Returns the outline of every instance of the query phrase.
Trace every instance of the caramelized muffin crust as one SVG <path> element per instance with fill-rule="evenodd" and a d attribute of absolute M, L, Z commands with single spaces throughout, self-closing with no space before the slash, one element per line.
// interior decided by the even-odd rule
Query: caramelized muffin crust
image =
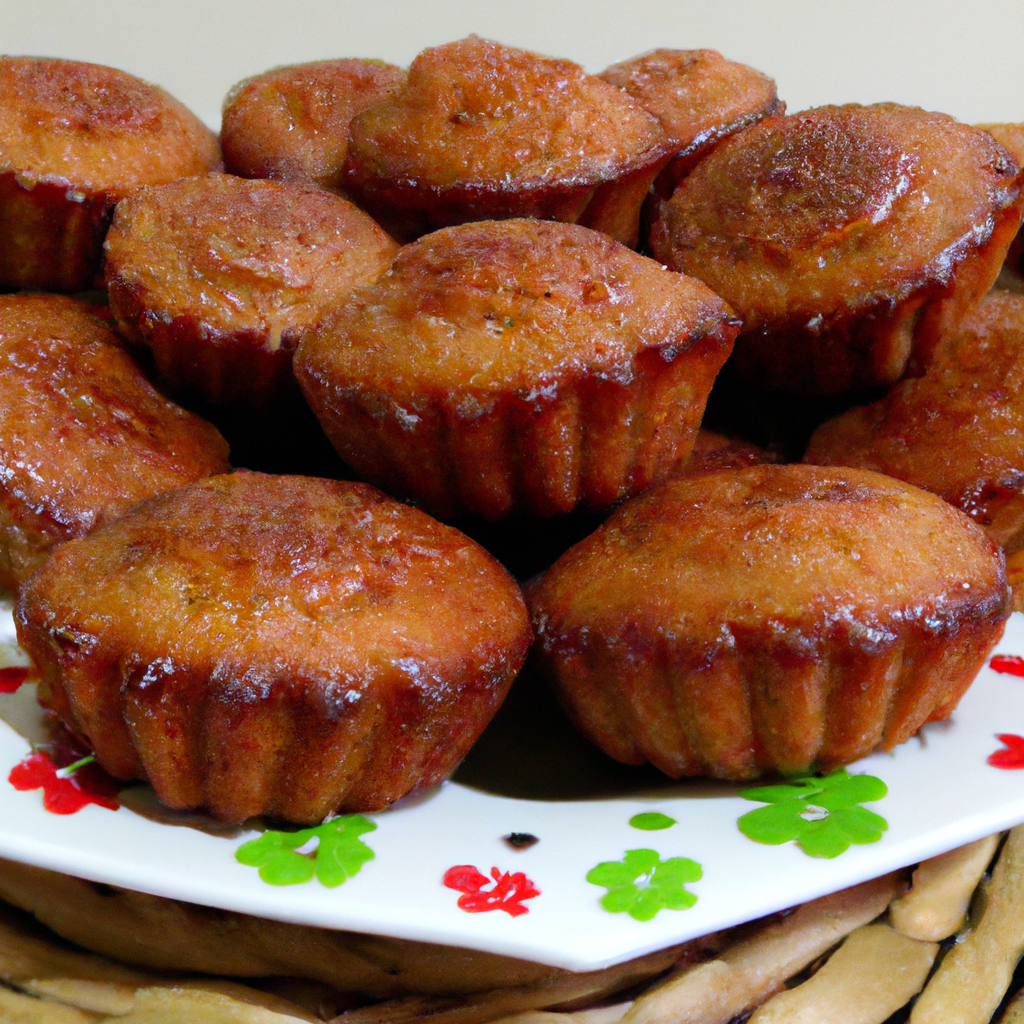
<path fill-rule="evenodd" d="M 986 131 L 1011 155 L 1019 166 L 1024 168 L 1024 122 L 1018 123 L 992 123 L 975 126 Z M 1015 276 L 1016 291 L 1024 291 L 1024 229 L 1020 229 L 1008 251 L 1005 264 L 1006 269 Z"/>
<path fill-rule="evenodd" d="M 684 465 L 673 475 L 677 477 L 693 477 L 710 474 L 729 469 L 737 469 L 780 461 L 776 455 L 742 439 L 727 436 L 702 428 L 697 432 L 691 454 Z"/>
<path fill-rule="evenodd" d="M 108 326 L 81 303 L 58 295 L 0 295 L 0 585 L 16 587 L 42 562 L 54 546 L 114 518 L 142 499 L 228 468 L 226 443 L 213 426 L 168 401 L 149 384 Z"/>
<path fill-rule="evenodd" d="M 177 808 L 202 807 L 226 821 L 267 814 L 298 822 L 317 822 L 331 812 L 378 810 L 415 789 L 435 784 L 452 771 L 496 710 L 525 657 L 532 636 L 519 589 L 503 567 L 467 537 L 365 485 L 297 477 L 272 477 L 243 472 L 215 477 L 152 499 L 90 537 L 63 546 L 23 590 L 16 611 L 20 641 L 42 671 L 41 699 L 91 744 L 102 767 L 119 779 L 148 778 L 165 804 Z"/>
<path fill-rule="evenodd" d="M 243 179 L 228 175 L 209 175 L 140 189 L 119 204 L 106 242 L 109 296 L 119 329 L 128 340 L 151 349 L 161 381 L 176 394 L 200 394 L 211 402 L 239 400 L 258 407 L 267 404 L 291 385 L 291 359 L 301 331 L 339 306 L 351 290 L 377 280 L 385 271 L 399 248 L 370 217 L 345 200 L 312 185 Z"/>
<path fill-rule="evenodd" d="M 1000 635 L 1010 609 L 1002 556 L 989 539 L 964 515 L 931 494 L 868 471 L 800 466 L 758 466 L 690 479 L 669 481 L 621 507 L 600 529 L 564 555 L 528 593 L 539 647 L 539 660 L 577 724 L 603 751 L 628 764 L 650 761 L 674 777 L 701 774 L 740 779 L 768 771 L 799 773 L 832 768 L 905 740 L 928 720 L 948 716 Z"/>
<path fill-rule="evenodd" d="M 1020 221 L 1021 172 L 1008 153 L 987 134 L 942 115 L 890 104 L 823 108 L 763 122 L 726 140 L 681 183 L 650 238 L 656 255 L 671 266 L 704 280 L 739 312 L 745 322 L 736 365 L 747 376 L 784 390 L 824 393 L 895 381 L 905 369 L 913 345 L 923 366 L 941 326 L 974 306 L 990 287 Z"/>
<path fill-rule="evenodd" d="M 784 112 L 785 106 L 778 99 L 774 80 L 750 67 L 726 59 L 714 49 L 678 50 L 661 48 L 611 66 L 598 77 L 624 91 L 658 119 L 670 140 L 674 155 L 671 161 L 659 175 L 655 187 L 664 198 L 669 197 L 677 184 L 718 141 L 769 116 Z"/>
<path fill-rule="evenodd" d="M 276 68 L 246 80 L 233 87 L 224 103 L 221 138 L 226 170 L 243 177 L 312 182 L 333 191 L 342 191 L 342 173 L 348 146 L 350 122 L 355 115 L 397 90 L 405 81 L 405 72 L 397 66 L 374 60 L 346 59 L 322 61 Z"/>
<path fill-rule="evenodd" d="M 1012 552 L 1024 544 L 1024 296 L 994 289 L 961 325 L 940 340 L 925 376 L 903 380 L 875 404 L 851 410 L 821 425 L 813 436 L 803 461 L 813 464 L 859 466 L 899 478 L 938 495 L 970 515 L 1004 549 Z"/>
<path fill-rule="evenodd" d="M 547 516 L 582 504 L 602 507 L 663 477 L 688 456 L 710 386 L 730 350 L 736 327 L 726 306 L 701 283 L 670 272 L 601 234 L 573 225 L 528 220 L 471 223 L 439 231 L 403 248 L 387 275 L 374 286 L 355 292 L 342 310 L 303 337 L 294 365 L 302 389 L 339 453 L 352 467 L 389 491 L 413 496 L 439 515 L 451 516 L 469 512 L 494 519 L 521 507 Z"/>
<path fill-rule="evenodd" d="M 138 184 L 165 182 L 219 168 L 219 151 L 215 137 L 191 112 L 161 89 L 115 69 L 73 61 L 22 57 L 0 57 L 0 208 L 0 287 L 73 291 L 92 287 L 102 261 L 102 241 L 113 205 Z"/>
<path fill-rule="evenodd" d="M 410 239 L 429 230 L 472 220 L 530 216 L 588 224 L 630 244 L 635 242 L 640 204 L 660 166 L 668 159 L 665 136 L 656 119 L 623 93 L 568 61 L 544 57 L 473 36 L 422 52 L 411 65 L 406 86 L 392 98 L 367 109 L 352 120 L 344 187 L 399 238 Z"/>

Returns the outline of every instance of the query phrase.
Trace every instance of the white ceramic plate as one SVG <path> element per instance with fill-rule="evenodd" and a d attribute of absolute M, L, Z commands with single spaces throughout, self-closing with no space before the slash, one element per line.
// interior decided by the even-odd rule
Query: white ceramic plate
<path fill-rule="evenodd" d="M 949 722 L 932 726 L 890 755 L 875 754 L 849 769 L 882 780 L 889 793 L 863 807 L 889 824 L 881 837 L 829 859 L 809 856 L 795 844 L 764 845 L 739 832 L 738 818 L 766 804 L 743 799 L 732 786 L 702 782 L 670 783 L 645 770 L 617 768 L 541 714 L 534 693 L 515 698 L 461 771 L 462 782 L 450 782 L 427 795 L 366 819 L 376 827 L 341 848 L 356 852 L 353 876 L 333 888 L 316 879 L 289 885 L 269 884 L 234 855 L 258 830 L 227 838 L 155 821 L 122 807 L 115 811 L 92 805 L 65 817 L 44 810 L 41 790 L 16 791 L 7 774 L 32 751 L 26 735 L 38 735 L 42 719 L 30 683 L 0 702 L 0 855 L 140 891 L 292 922 L 391 935 L 482 949 L 578 970 L 595 969 L 828 893 L 1024 820 L 1024 772 L 992 767 L 987 759 L 1003 746 L 996 734 L 1024 735 L 1024 678 L 986 667 Z M 701 865 L 701 878 L 684 886 L 697 900 L 689 909 L 661 909 L 648 921 L 601 907 L 608 887 L 586 880 L 593 868 L 638 849 L 655 851 L 663 862 L 682 857 Z M 510 876 L 504 885 L 537 892 L 519 901 L 518 915 L 495 907 L 493 868 Z M 477 898 L 442 883 L 450 869 L 469 865 L 488 878 Z M 997 654 L 1024 654 L 1024 616 L 1014 614 Z M 676 823 L 654 831 L 633 827 L 630 818 L 643 813 L 663 815 Z M 518 851 L 502 837 L 527 832 L 539 841 Z M 685 902 L 678 879 L 665 890 L 669 903 Z M 600 870 L 606 882 L 628 872 L 624 866 Z M 5 612 L 0 637 L 11 635 L 12 623 Z M 285 852 L 286 864 L 316 864 Z M 692 865 L 682 865 L 683 876 L 697 874 Z M 802 820 L 821 817 L 810 807 Z"/>

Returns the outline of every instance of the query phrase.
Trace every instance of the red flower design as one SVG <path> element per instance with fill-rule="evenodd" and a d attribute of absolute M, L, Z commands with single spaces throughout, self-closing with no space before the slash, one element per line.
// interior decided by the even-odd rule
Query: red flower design
<path fill-rule="evenodd" d="M 116 799 L 118 788 L 115 782 L 94 764 L 85 765 L 76 771 L 73 776 L 63 777 L 58 774 L 58 769 L 49 755 L 38 750 L 13 768 L 9 776 L 9 781 L 19 792 L 43 788 L 43 803 L 46 810 L 56 814 L 72 814 L 91 803 L 116 811 L 119 805 Z"/>
<path fill-rule="evenodd" d="M 460 865 L 450 868 L 444 875 L 443 882 L 445 886 L 463 893 L 458 900 L 459 908 L 470 913 L 478 913 L 496 910 L 502 910 L 514 917 L 528 912 L 529 908 L 523 905 L 521 901 L 533 898 L 541 894 L 532 881 L 527 878 L 523 872 L 500 872 L 497 867 L 492 867 L 490 879 L 471 865 Z"/>
<path fill-rule="evenodd" d="M 987 763 L 993 767 L 1010 770 L 1015 769 L 1024 769 L 1024 737 L 1013 734 L 998 734 L 997 739 L 1004 744 L 1004 748 L 996 751 L 988 757 Z"/>
<path fill-rule="evenodd" d="M 28 678 L 29 674 L 29 669 L 22 666 L 11 666 L 9 667 L 0 668 L 0 693 L 5 694 L 15 693 Z"/>
<path fill-rule="evenodd" d="M 1024 657 L 1012 655 L 998 655 L 991 658 L 989 665 L 995 671 L 999 673 L 1024 677 Z"/>

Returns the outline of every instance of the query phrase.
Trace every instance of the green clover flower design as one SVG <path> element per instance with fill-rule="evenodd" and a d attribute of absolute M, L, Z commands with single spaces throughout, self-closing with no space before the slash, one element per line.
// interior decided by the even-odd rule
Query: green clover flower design
<path fill-rule="evenodd" d="M 850 775 L 844 768 L 821 778 L 810 776 L 795 779 L 787 784 L 762 786 L 738 791 L 741 797 L 768 805 L 744 814 L 737 821 L 740 832 L 754 841 L 774 845 L 794 841 L 808 856 L 832 859 L 845 852 L 850 846 L 877 842 L 889 826 L 884 818 L 864 808 L 859 804 L 878 801 L 887 795 L 887 786 L 881 779 L 868 775 Z"/>
<path fill-rule="evenodd" d="M 359 837 L 376 829 L 377 825 L 360 815 L 349 815 L 332 819 L 316 827 L 293 832 L 268 831 L 258 838 L 241 845 L 234 855 L 240 864 L 258 868 L 261 879 L 268 884 L 281 886 L 309 882 L 315 875 L 325 887 L 335 887 L 358 874 L 363 865 L 374 858 L 375 854 Z M 315 838 L 319 841 L 316 849 L 307 854 L 295 852 Z"/>
<path fill-rule="evenodd" d="M 629 825 L 637 830 L 653 831 L 666 829 L 676 824 L 676 819 L 659 812 L 641 812 L 629 818 Z"/>
<path fill-rule="evenodd" d="M 609 891 L 600 899 L 601 906 L 610 913 L 626 912 L 637 921 L 650 921 L 661 909 L 682 910 L 691 908 L 697 901 L 697 896 L 687 890 L 685 883 L 699 881 L 703 874 L 700 864 L 687 858 L 677 857 L 662 861 L 658 852 L 650 849 L 634 849 L 626 852 L 622 860 L 598 863 L 586 876 L 587 882 L 604 887 Z"/>

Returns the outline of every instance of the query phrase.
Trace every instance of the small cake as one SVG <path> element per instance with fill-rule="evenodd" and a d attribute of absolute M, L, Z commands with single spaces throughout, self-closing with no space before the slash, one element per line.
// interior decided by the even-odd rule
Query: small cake
<path fill-rule="evenodd" d="M 155 494 L 228 469 L 228 446 L 212 425 L 168 401 L 150 385 L 109 326 L 83 303 L 55 294 L 0 295 L 0 585 L 14 589 L 45 560 L 52 548 L 122 514 L 128 507 Z"/>
<path fill-rule="evenodd" d="M 341 457 L 361 475 L 392 493 L 414 498 L 439 517 L 473 514 L 496 520 L 518 509 L 546 516 L 583 506 L 601 508 L 671 474 L 689 456 L 711 384 L 730 352 L 737 326 L 728 307 L 700 282 L 671 272 L 600 233 L 578 226 L 538 220 L 481 221 L 438 231 L 404 247 L 384 279 L 353 294 L 342 310 L 302 336 L 294 368 L 304 394 Z"/>
<path fill-rule="evenodd" d="M 1010 607 L 1002 554 L 972 520 L 934 495 L 867 470 L 765 465 L 666 482 L 621 507 L 604 525 L 561 558 L 527 593 L 537 637 L 537 659 L 579 729 L 610 756 L 631 765 L 649 761 L 673 777 L 703 775 L 739 780 L 773 772 L 787 775 L 829 770 L 905 741 L 927 721 L 948 717 L 1002 633 Z"/>
<path fill-rule="evenodd" d="M 437 784 L 453 770 L 497 709 L 526 655 L 532 636 L 520 590 L 506 571 L 472 540 L 365 485 L 303 477 L 276 477 L 243 472 L 213 477 L 156 497 L 87 537 L 64 544 L 21 590 L 16 610 L 18 638 L 41 672 L 40 699 L 94 750 L 99 764 L 116 779 L 148 779 L 163 802 L 173 808 L 202 808 L 230 822 L 264 814 L 300 823 L 317 823 L 333 812 L 376 811 L 413 791 Z"/>
<path fill-rule="evenodd" d="M 736 469 L 779 461 L 778 457 L 772 453 L 740 438 L 723 435 L 713 431 L 701 428 L 696 435 L 692 452 L 681 468 L 673 475 L 677 477 L 695 477 L 730 469 Z"/>
<path fill-rule="evenodd" d="M 1008 151 L 1020 167 L 1024 167 L 1024 122 L 1018 123 L 991 123 L 976 126 L 992 135 L 1001 146 Z M 1024 291 L 1024 228 L 1018 232 L 1007 253 L 1005 268 L 1011 275 L 1018 291 Z"/>
<path fill-rule="evenodd" d="M 352 121 L 344 184 L 346 191 L 399 239 L 407 241 L 431 230 L 468 221 L 512 217 L 535 217 L 583 224 L 606 232 L 627 244 L 636 243 L 640 207 L 653 179 L 669 158 L 671 149 L 657 120 L 623 92 L 568 61 L 545 57 L 474 37 L 423 51 L 410 66 L 406 85 L 392 97 L 358 114 Z"/>
<path fill-rule="evenodd" d="M 847 411 L 821 425 L 811 439 L 803 460 L 811 464 L 864 467 L 900 479 L 937 494 L 969 515 L 1009 554 L 1024 545 L 1024 295 L 994 289 L 970 316 L 940 339 L 924 377 L 904 379 L 876 403 Z"/>
<path fill-rule="evenodd" d="M 321 61 L 277 68 L 238 83 L 230 92 L 224 103 L 221 138 L 226 170 L 241 177 L 310 182 L 334 191 L 340 191 L 352 117 L 397 90 L 405 81 L 405 72 L 397 66 L 374 60 L 344 59 Z"/>
<path fill-rule="evenodd" d="M 294 385 L 290 364 L 300 332 L 339 306 L 352 289 L 375 282 L 387 269 L 399 248 L 368 215 L 347 201 L 314 185 L 239 178 L 231 175 L 213 174 L 139 189 L 119 204 L 106 241 L 108 293 L 120 333 L 131 342 L 150 349 L 160 381 L 175 395 L 201 397 L 211 403 L 238 402 L 254 408 L 267 407 Z"/>
<path fill-rule="evenodd" d="M 722 139 L 771 116 L 785 112 L 785 104 L 779 101 L 774 80 L 749 66 L 727 60 L 718 51 L 708 49 L 690 50 L 658 49 L 606 68 L 599 77 L 623 90 L 657 118 L 671 141 L 674 156 L 655 181 L 655 191 L 662 198 L 669 198 L 679 181 Z"/>
<path fill-rule="evenodd" d="M 924 366 L 940 332 L 976 305 L 993 283 L 1021 220 L 1021 169 L 991 135 L 941 115 L 888 103 L 872 106 L 823 107 L 790 116 L 771 118 L 725 140 L 681 182 L 650 235 L 654 254 L 669 266 L 703 280 L 735 308 L 744 323 L 734 362 L 738 374 L 765 387 L 810 394 L 836 394 L 858 387 L 894 383 L 914 356 L 916 368 Z"/>
<path fill-rule="evenodd" d="M 114 204 L 139 184 L 164 182 L 217 169 L 221 160 L 215 137 L 191 112 L 161 89 L 115 69 L 75 61 L 21 57 L 0 57 L 0 266 L 0 289 L 41 289 L 67 292 L 92 288 L 101 280 L 102 244 Z"/>

